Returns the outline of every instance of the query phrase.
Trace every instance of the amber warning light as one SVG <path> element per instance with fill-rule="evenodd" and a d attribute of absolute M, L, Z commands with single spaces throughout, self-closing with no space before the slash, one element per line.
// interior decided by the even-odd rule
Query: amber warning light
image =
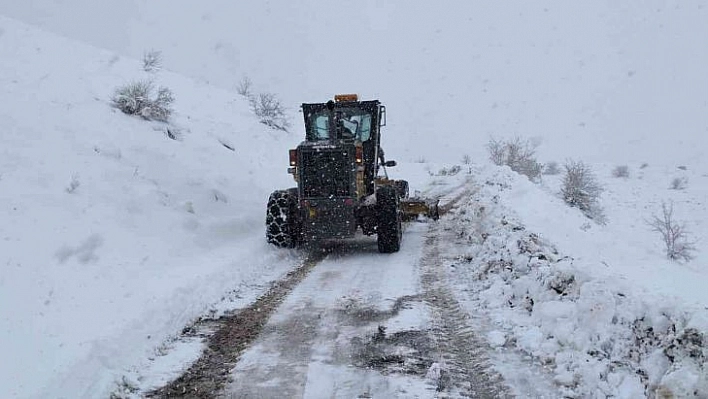
<path fill-rule="evenodd" d="M 297 150 L 295 149 L 290 149 L 289 152 L 289 160 L 290 166 L 296 166 L 297 162 Z"/>
<path fill-rule="evenodd" d="M 335 98 L 335 102 L 354 102 L 358 101 L 358 95 L 356 94 L 338 94 L 333 98 Z"/>

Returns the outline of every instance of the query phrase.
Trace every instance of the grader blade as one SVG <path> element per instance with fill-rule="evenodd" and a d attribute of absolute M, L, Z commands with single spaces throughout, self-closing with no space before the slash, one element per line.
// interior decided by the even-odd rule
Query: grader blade
<path fill-rule="evenodd" d="M 405 199 L 400 202 L 403 220 L 408 221 L 418 219 L 419 216 L 423 216 L 429 219 L 435 220 L 439 220 L 439 210 L 438 206 L 439 200 L 428 200 L 416 198 L 408 198 L 410 199 Z"/>

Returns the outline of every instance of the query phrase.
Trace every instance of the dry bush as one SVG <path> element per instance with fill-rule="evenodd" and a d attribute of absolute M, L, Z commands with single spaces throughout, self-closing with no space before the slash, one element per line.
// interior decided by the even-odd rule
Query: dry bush
<path fill-rule="evenodd" d="M 440 176 L 453 176 L 457 174 L 461 171 L 461 166 L 457 165 L 455 165 L 448 168 L 445 167 L 439 170 L 435 175 Z"/>
<path fill-rule="evenodd" d="M 246 76 L 244 76 L 239 83 L 236 89 L 238 94 L 245 97 L 249 99 L 253 96 L 252 93 L 252 81 Z"/>
<path fill-rule="evenodd" d="M 506 164 L 505 143 L 501 141 L 494 138 L 491 138 L 487 144 L 487 148 L 489 153 L 490 159 L 495 165 L 501 166 Z"/>
<path fill-rule="evenodd" d="M 269 93 L 261 93 L 257 95 L 253 93 L 253 85 L 251 80 L 245 75 L 239 83 L 236 88 L 237 93 L 247 99 L 253 113 L 258 117 L 260 122 L 274 129 L 288 131 L 290 124 L 287 118 L 284 107 L 275 94 Z"/>
<path fill-rule="evenodd" d="M 168 88 L 160 86 L 155 95 L 154 90 L 154 86 L 152 82 L 147 80 L 142 81 L 135 81 L 120 87 L 116 89 L 112 98 L 112 105 L 129 115 L 137 115 L 149 120 L 166 121 L 172 113 L 171 105 L 174 101 L 174 96 Z"/>
<path fill-rule="evenodd" d="M 670 188 L 676 190 L 682 190 L 686 188 L 688 183 L 688 179 L 684 177 L 676 177 L 671 181 Z"/>
<path fill-rule="evenodd" d="M 560 174 L 560 169 L 558 163 L 554 161 L 550 161 L 552 162 L 547 163 L 544 168 L 543 170 L 543 174 L 548 175 L 556 175 Z"/>
<path fill-rule="evenodd" d="M 143 70 L 147 72 L 156 72 L 162 69 L 162 55 L 161 51 L 156 50 L 152 49 L 153 50 L 146 51 L 143 55 Z"/>
<path fill-rule="evenodd" d="M 262 93 L 257 96 L 253 96 L 249 98 L 251 108 L 255 115 L 259 118 L 260 122 L 272 128 L 285 131 L 289 128 L 289 122 L 287 121 L 284 109 L 279 99 L 274 94 L 268 93 Z"/>
<path fill-rule="evenodd" d="M 618 178 L 628 178 L 629 176 L 629 167 L 626 165 L 619 165 L 614 168 L 612 172 L 612 176 Z"/>
<path fill-rule="evenodd" d="M 64 190 L 70 194 L 76 191 L 76 190 L 80 185 L 80 183 L 78 179 L 78 174 L 74 174 L 71 176 L 71 180 L 68 187 Z"/>
<path fill-rule="evenodd" d="M 599 198 L 603 190 L 590 167 L 581 161 L 575 161 L 569 160 L 564 164 L 565 172 L 561 189 L 561 194 L 565 202 L 572 207 L 577 207 L 589 218 L 595 220 L 600 223 L 605 223 L 604 214 L 598 204 Z"/>
<path fill-rule="evenodd" d="M 668 204 L 662 201 L 662 214 L 659 216 L 653 215 L 651 219 L 646 222 L 652 229 L 660 234 L 665 247 L 665 252 L 668 258 L 672 260 L 679 260 L 690 261 L 693 257 L 693 253 L 696 249 L 694 242 L 690 240 L 684 224 L 675 220 L 673 216 L 673 203 Z"/>
<path fill-rule="evenodd" d="M 488 142 L 487 147 L 490 156 L 490 160 L 495 164 L 500 166 L 505 165 L 509 166 L 513 171 L 526 176 L 533 181 L 537 181 L 541 174 L 543 166 L 536 160 L 535 153 L 537 146 L 524 139 L 517 137 L 506 141 L 503 141 L 493 138 Z"/>

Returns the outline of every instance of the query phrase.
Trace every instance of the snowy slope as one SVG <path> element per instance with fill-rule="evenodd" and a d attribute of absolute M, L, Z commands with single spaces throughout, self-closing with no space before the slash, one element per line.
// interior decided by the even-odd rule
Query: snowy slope
<path fill-rule="evenodd" d="M 154 79 L 172 88 L 177 99 L 172 131 L 179 132 L 177 141 L 167 138 L 165 125 L 127 116 L 109 106 L 109 99 L 115 86 L 145 77 L 138 62 L 45 33 L 4 17 L 0 21 L 0 105 L 0 253 L 2 268 L 0 281 L 0 397 L 33 395 L 49 385 L 53 395 L 64 393 L 73 397 L 83 392 L 93 397 L 114 383 L 115 376 L 198 315 L 231 290 L 235 298 L 252 296 L 287 269 L 289 255 L 269 250 L 262 239 L 263 205 L 273 184 L 287 185 L 284 157 L 269 156 L 271 152 L 285 155 L 291 136 L 273 133 L 255 121 L 243 100 L 231 93 L 220 91 L 170 73 L 161 73 Z M 220 140 L 236 147 L 235 151 L 227 150 Z"/>
<path fill-rule="evenodd" d="M 521 135 L 538 138 L 544 142 L 544 158 L 583 157 L 590 161 L 641 163 L 672 159 L 682 163 L 702 159 L 695 151 L 708 129 L 708 78 L 702 68 L 708 58 L 708 10 L 701 0 L 654 0 L 637 4 L 621 4 L 610 1 L 571 3 L 559 0 L 538 2 L 512 1 L 505 4 L 459 1 L 439 5 L 426 1 L 395 0 L 391 1 L 368 0 L 353 4 L 308 0 L 296 3 L 282 0 L 255 3 L 209 0 L 198 3 L 182 0 L 133 0 L 127 3 L 84 0 L 63 1 L 33 0 L 0 4 L 0 14 L 5 14 L 137 59 L 150 47 L 163 51 L 166 67 L 231 90 L 245 74 L 262 90 L 278 93 L 294 114 L 301 101 L 320 101 L 336 92 L 358 92 L 368 98 L 379 98 L 389 106 L 391 135 L 407 139 L 388 145 L 409 159 L 458 160 L 464 152 L 481 158 L 488 135 Z"/>

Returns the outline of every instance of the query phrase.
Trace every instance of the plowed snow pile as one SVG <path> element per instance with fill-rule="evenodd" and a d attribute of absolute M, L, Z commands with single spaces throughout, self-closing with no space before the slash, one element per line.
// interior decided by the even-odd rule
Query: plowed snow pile
<path fill-rule="evenodd" d="M 575 228 L 574 239 L 593 245 L 592 234 L 573 225 L 583 219 L 561 203 L 552 205 L 554 199 L 506 168 L 482 168 L 479 172 L 480 192 L 442 221 L 444 227 L 455 239 L 449 246 L 447 267 L 450 278 L 457 283 L 460 295 L 471 312 L 482 310 L 490 319 L 487 336 L 490 344 L 500 352 L 511 351 L 521 352 L 532 362 L 550 371 L 561 395 L 568 397 L 620 397 L 631 398 L 647 396 L 676 397 L 708 397 L 708 309 L 684 298 L 667 297 L 622 276 L 622 271 L 610 270 L 603 260 L 616 258 L 619 254 L 603 253 L 601 247 L 592 247 L 598 254 L 594 257 L 573 258 L 574 254 L 560 252 L 547 238 L 545 231 Z M 530 228 L 510 205 L 516 198 L 523 198 L 529 206 L 547 215 L 567 215 L 536 231 Z M 497 366 L 513 379 L 514 370 L 501 362 Z M 595 224 L 591 229 L 603 229 Z M 676 263 L 675 268 L 685 267 Z"/>

